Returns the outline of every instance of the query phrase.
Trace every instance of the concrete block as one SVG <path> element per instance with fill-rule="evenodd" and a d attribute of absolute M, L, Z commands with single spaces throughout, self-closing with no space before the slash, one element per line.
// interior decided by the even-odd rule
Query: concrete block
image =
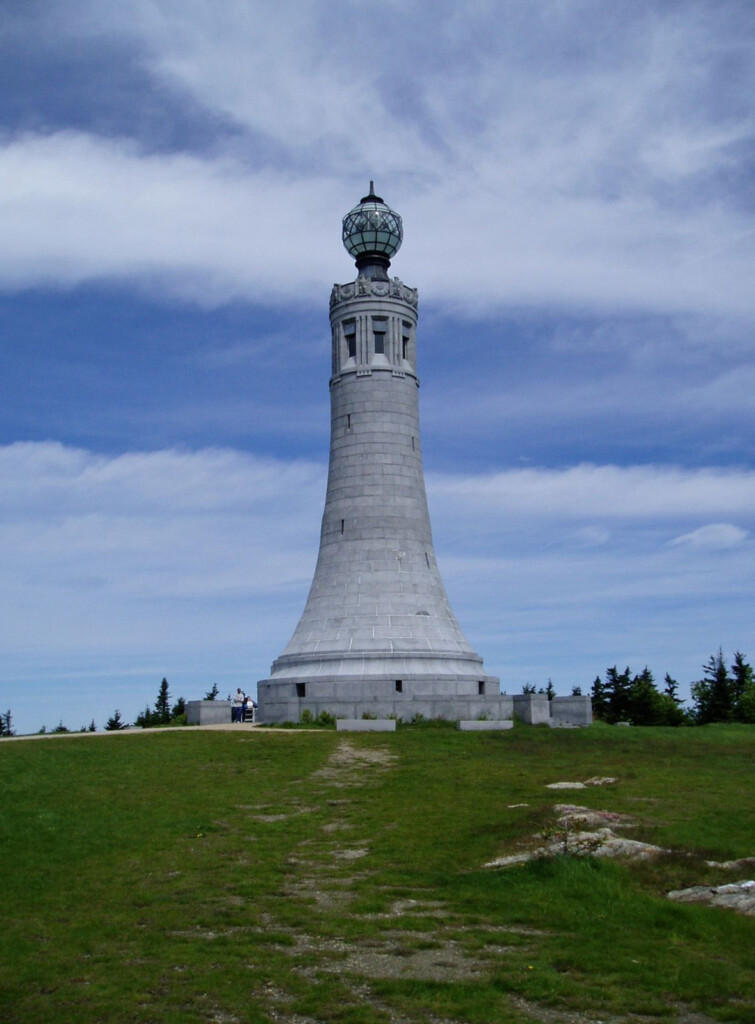
<path fill-rule="evenodd" d="M 590 725 L 593 721 L 591 698 L 587 696 L 568 696 L 566 697 L 555 697 L 551 702 L 551 724 L 555 727 L 563 726 L 582 727 Z"/>
<path fill-rule="evenodd" d="M 460 720 L 458 723 L 458 729 L 462 731 L 486 731 L 507 730 L 513 728 L 513 721 L 509 720 Z"/>
<path fill-rule="evenodd" d="M 211 700 L 196 700 L 187 702 L 187 724 L 194 725 L 224 724 L 231 722 L 231 701 Z"/>
<path fill-rule="evenodd" d="M 393 719 L 338 719 L 336 723 L 337 731 L 364 732 L 394 732 L 396 728 L 396 721 Z"/>
<path fill-rule="evenodd" d="M 545 694 L 522 694 L 513 696 L 513 713 L 522 721 L 528 724 L 550 724 L 550 702 Z"/>

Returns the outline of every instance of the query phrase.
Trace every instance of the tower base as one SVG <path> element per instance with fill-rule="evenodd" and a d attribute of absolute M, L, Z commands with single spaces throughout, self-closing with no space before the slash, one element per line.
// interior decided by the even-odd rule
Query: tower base
<path fill-rule="evenodd" d="M 275 722 L 299 722 L 305 709 L 315 718 L 323 711 L 337 718 L 360 718 L 364 715 L 408 721 L 419 717 L 427 719 L 468 720 L 486 717 L 492 720 L 511 719 L 514 707 L 513 697 L 500 694 L 499 679 L 483 675 L 471 681 L 468 675 L 439 675 L 428 679 L 426 675 L 404 674 L 402 678 L 384 676 L 324 678 L 320 676 L 293 676 L 281 680 L 269 679 L 258 682 L 258 721 L 267 724 Z"/>

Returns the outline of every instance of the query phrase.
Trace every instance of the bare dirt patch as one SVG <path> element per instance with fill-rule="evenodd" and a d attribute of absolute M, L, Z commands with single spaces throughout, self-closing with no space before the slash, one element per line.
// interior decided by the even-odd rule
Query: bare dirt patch
<path fill-rule="evenodd" d="M 518 996 L 512 995 L 510 999 L 512 1006 L 538 1024 L 659 1024 L 660 1018 L 636 1014 L 623 1015 L 619 1017 L 601 1012 L 598 1016 L 581 1012 L 558 1010 L 542 1006 Z M 716 1024 L 711 1018 L 701 1014 L 682 1010 L 678 1016 L 661 1018 L 667 1024 Z"/>

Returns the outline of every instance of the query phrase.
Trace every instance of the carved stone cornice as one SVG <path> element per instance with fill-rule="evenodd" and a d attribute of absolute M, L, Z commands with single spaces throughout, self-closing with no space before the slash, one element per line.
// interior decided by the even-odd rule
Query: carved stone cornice
<path fill-rule="evenodd" d="M 418 302 L 418 290 L 406 286 L 397 276 L 388 281 L 374 280 L 360 275 L 355 281 L 344 284 L 334 284 L 329 302 L 331 307 L 340 302 L 363 297 L 390 298 L 399 299 L 416 309 Z"/>

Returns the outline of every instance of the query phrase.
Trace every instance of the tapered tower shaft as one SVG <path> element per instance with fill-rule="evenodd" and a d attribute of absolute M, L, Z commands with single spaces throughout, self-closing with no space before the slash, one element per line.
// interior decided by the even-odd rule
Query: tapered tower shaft
<path fill-rule="evenodd" d="M 387 276 L 388 258 L 400 245 L 401 219 L 372 192 L 344 220 L 344 238 L 357 239 L 358 280 L 333 287 L 330 304 L 332 347 L 330 464 L 318 559 L 306 606 L 290 642 L 272 666 L 271 677 L 258 685 L 262 721 L 297 720 L 305 707 L 351 718 L 369 710 L 381 715 L 463 717 L 496 710 L 497 680 L 484 674 L 482 660 L 467 642 L 450 606 L 435 558 L 423 474 L 419 425 L 417 359 L 417 291 Z M 371 222 L 395 228 L 380 252 L 365 228 Z"/>

